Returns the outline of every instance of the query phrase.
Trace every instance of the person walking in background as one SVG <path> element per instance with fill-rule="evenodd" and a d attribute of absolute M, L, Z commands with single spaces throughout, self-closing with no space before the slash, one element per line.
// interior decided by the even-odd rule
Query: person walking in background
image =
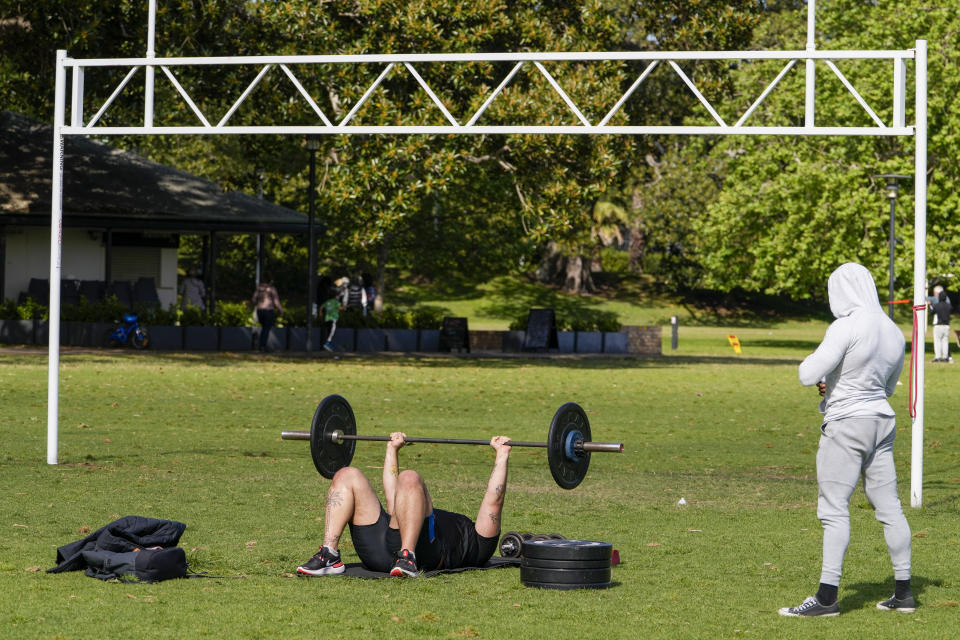
<path fill-rule="evenodd" d="M 938 294 L 937 302 L 931 305 L 933 316 L 934 357 L 933 362 L 948 362 L 952 364 L 953 360 L 949 353 L 950 316 L 952 311 L 952 306 L 947 296 L 946 292 L 941 289 Z"/>
<path fill-rule="evenodd" d="M 375 307 L 376 289 L 373 283 L 373 278 L 371 274 L 365 271 L 361 276 L 363 285 L 364 292 L 366 297 L 366 303 L 364 309 L 364 314 L 365 316 L 375 311 Z"/>
<path fill-rule="evenodd" d="M 252 298 L 257 319 L 261 327 L 259 342 L 259 351 L 263 352 L 267 351 L 267 345 L 271 329 L 275 325 L 277 317 L 282 314 L 283 310 L 278 293 L 271 280 L 268 276 L 257 288 Z"/>
<path fill-rule="evenodd" d="M 324 341 L 323 348 L 329 351 L 333 351 L 334 347 L 332 341 L 336 331 L 337 322 L 339 318 L 340 302 L 338 295 L 338 291 L 336 287 L 330 285 L 326 298 L 322 304 L 320 310 L 320 315 L 324 330 Z"/>
<path fill-rule="evenodd" d="M 198 273 L 196 268 L 190 268 L 187 275 L 181 282 L 179 289 L 179 293 L 181 297 L 181 309 L 185 311 L 190 306 L 196 307 L 204 311 L 206 310 L 205 299 L 206 293 L 203 281 L 198 278 Z"/>
<path fill-rule="evenodd" d="M 350 281 L 348 277 L 341 277 L 334 282 L 337 292 L 337 297 L 340 304 L 340 309 L 346 309 L 348 302 L 348 292 Z"/>
<path fill-rule="evenodd" d="M 347 283 L 347 293 L 346 302 L 343 306 L 347 309 L 354 309 L 360 311 L 364 317 L 367 313 L 367 296 L 361 279 L 357 274 Z"/>
<path fill-rule="evenodd" d="M 904 363 L 905 341 L 902 331 L 884 313 L 880 306 L 877 288 L 869 271 L 860 264 L 846 263 L 837 268 L 828 278 L 828 297 L 831 311 L 836 319 L 828 328 L 821 344 L 799 367 L 799 381 L 805 386 L 816 385 L 821 396 L 820 411 L 824 414 L 816 462 L 819 495 L 817 513 L 823 528 L 822 565 L 818 592 L 797 606 L 780 608 L 779 615 L 793 617 L 839 616 L 838 593 L 844 558 L 850 539 L 849 500 L 862 476 L 866 495 L 883 530 L 894 574 L 895 590 L 890 598 L 877 603 L 876 608 L 886 611 L 914 612 L 916 607 L 911 587 L 911 532 L 897 492 L 897 475 L 892 451 L 896 435 L 895 413 L 887 399 L 894 393 Z"/>

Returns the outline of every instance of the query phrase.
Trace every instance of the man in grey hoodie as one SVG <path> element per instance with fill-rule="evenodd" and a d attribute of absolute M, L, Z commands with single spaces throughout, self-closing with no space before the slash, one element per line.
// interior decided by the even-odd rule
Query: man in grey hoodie
<path fill-rule="evenodd" d="M 913 613 L 916 606 L 910 586 L 911 564 L 911 533 L 898 496 L 893 447 L 896 434 L 895 414 L 887 399 L 893 394 L 904 363 L 905 340 L 901 331 L 883 312 L 872 276 L 862 264 L 846 263 L 835 270 L 828 279 L 828 294 L 831 311 L 836 319 L 829 327 L 821 344 L 799 367 L 799 381 L 806 386 L 817 385 L 821 396 L 820 411 L 824 414 L 816 462 L 819 493 L 817 514 L 823 526 L 822 568 L 818 592 L 797 606 L 780 608 L 780 615 L 795 617 L 839 616 L 837 597 L 843 560 L 850 538 L 849 500 L 862 475 L 867 498 L 874 507 L 877 520 L 881 523 L 894 571 L 895 591 L 893 596 L 877 604 L 878 609 Z"/>

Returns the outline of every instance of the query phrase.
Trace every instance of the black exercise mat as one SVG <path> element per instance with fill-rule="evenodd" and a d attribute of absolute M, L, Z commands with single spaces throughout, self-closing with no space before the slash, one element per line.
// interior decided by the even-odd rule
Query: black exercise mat
<path fill-rule="evenodd" d="M 425 572 L 421 572 L 420 577 L 431 577 L 437 575 L 444 574 L 457 573 L 474 570 L 478 570 L 495 569 L 507 567 L 519 567 L 521 562 L 520 558 L 508 558 L 493 556 L 483 567 L 467 567 L 452 569 L 443 569 Z M 359 563 L 347 563 L 345 573 L 338 575 L 371 579 L 378 578 L 385 578 L 390 577 L 389 572 L 381 572 L 371 571 Z"/>

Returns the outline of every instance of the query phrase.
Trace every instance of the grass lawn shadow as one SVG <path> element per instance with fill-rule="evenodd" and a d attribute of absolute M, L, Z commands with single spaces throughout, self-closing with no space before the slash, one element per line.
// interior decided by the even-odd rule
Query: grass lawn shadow
<path fill-rule="evenodd" d="M 860 582 L 842 586 L 844 595 L 839 602 L 841 612 L 850 611 L 863 608 L 875 608 L 877 602 L 883 601 L 892 595 L 894 586 L 892 578 L 890 580 L 878 583 L 874 582 Z M 911 579 L 911 587 L 914 595 L 918 602 L 918 606 L 922 606 L 920 599 L 925 590 L 929 587 L 940 587 L 944 582 L 940 579 L 933 579 L 914 575 Z"/>

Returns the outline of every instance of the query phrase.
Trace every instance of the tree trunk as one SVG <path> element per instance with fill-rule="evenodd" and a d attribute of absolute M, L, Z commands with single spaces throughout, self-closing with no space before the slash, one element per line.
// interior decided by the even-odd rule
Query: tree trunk
<path fill-rule="evenodd" d="M 591 259 L 580 255 L 566 256 L 561 253 L 558 245 L 551 241 L 546 248 L 546 254 L 537 270 L 536 275 L 538 281 L 561 286 L 564 291 L 570 293 L 594 292 L 595 288 L 591 273 Z"/>
<path fill-rule="evenodd" d="M 375 313 L 382 313 L 384 296 L 383 295 L 385 283 L 385 272 L 388 252 L 387 241 L 385 238 L 380 246 L 378 251 L 376 273 L 376 292 L 373 307 Z"/>
<path fill-rule="evenodd" d="M 634 273 L 643 273 L 643 262 L 645 257 L 646 243 L 645 233 L 642 230 L 634 228 L 629 230 L 629 253 L 628 270 Z"/>

